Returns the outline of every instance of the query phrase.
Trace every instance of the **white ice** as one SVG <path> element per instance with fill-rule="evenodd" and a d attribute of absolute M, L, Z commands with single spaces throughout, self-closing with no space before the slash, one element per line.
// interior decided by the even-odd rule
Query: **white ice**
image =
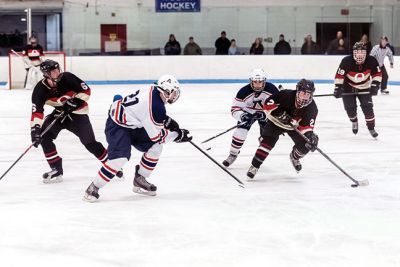
<path fill-rule="evenodd" d="M 100 190 L 100 202 L 88 203 L 81 200 L 84 192 L 100 168 L 100 164 L 79 142 L 78 138 L 66 131 L 61 132 L 56 143 L 64 164 L 64 182 L 59 184 L 42 184 L 41 174 L 49 169 L 40 149 L 32 149 L 0 182 L 0 267 L 19 266 L 97 266 L 319 266 L 400 266 L 400 125 L 400 89 L 392 86 L 390 95 L 374 97 L 378 140 L 373 140 L 367 131 L 362 113 L 359 109 L 360 129 L 358 136 L 354 136 L 341 101 L 331 97 L 316 98 L 319 109 L 315 132 L 320 136 L 320 148 L 357 180 L 368 179 L 371 184 L 367 187 L 351 188 L 351 181 L 317 152 L 308 154 L 302 161 L 304 169 L 298 175 L 289 162 L 289 153 L 293 144 L 288 136 L 282 136 L 274 149 L 262 166 L 254 182 L 246 182 L 245 175 L 257 146 L 258 126 L 253 127 L 238 159 L 230 170 L 245 183 L 245 189 L 239 187 L 235 181 L 190 144 L 167 144 L 157 167 L 149 180 L 158 186 L 158 195 L 154 197 L 139 196 L 131 191 L 134 168 L 142 155 L 134 150 L 132 160 L 124 167 L 125 181 L 114 181 Z M 230 104 L 241 84 L 195 85 L 182 85 L 182 97 L 176 104 L 167 106 L 169 113 L 184 128 L 191 129 L 196 144 L 236 124 L 230 113 Z M 30 90 L 0 90 L 0 175 L 6 170 L 30 143 Z M 97 138 L 105 144 L 104 127 L 107 111 L 114 94 L 128 94 L 143 85 L 117 86 L 94 86 L 90 106 L 90 116 Z M 228 155 L 231 138 L 230 132 L 208 143 L 209 154 L 220 162 Z M 318 85 L 318 93 L 332 93 L 332 85 Z"/>

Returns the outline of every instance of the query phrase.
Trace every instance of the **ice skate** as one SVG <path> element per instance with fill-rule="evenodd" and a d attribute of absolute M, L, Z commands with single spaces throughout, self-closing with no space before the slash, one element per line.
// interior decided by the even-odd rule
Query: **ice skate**
<path fill-rule="evenodd" d="M 61 169 L 52 168 L 52 170 L 43 174 L 42 179 L 43 177 L 43 183 L 49 184 L 54 183 L 59 183 L 63 181 L 63 176 L 62 178 L 63 172 L 63 170 Z"/>
<path fill-rule="evenodd" d="M 382 89 L 381 92 L 381 94 L 386 95 L 388 95 L 389 94 L 389 90 L 385 89 Z"/>
<path fill-rule="evenodd" d="M 352 132 L 355 134 L 359 133 L 358 132 L 358 122 L 352 122 Z"/>
<path fill-rule="evenodd" d="M 378 133 L 373 129 L 369 130 L 369 131 L 372 137 L 376 139 L 378 137 Z"/>
<path fill-rule="evenodd" d="M 99 196 L 98 192 L 99 188 L 95 186 L 93 182 L 92 182 L 86 190 L 84 195 L 83 200 L 89 202 L 94 202 L 98 200 Z"/>
<path fill-rule="evenodd" d="M 302 167 L 301 162 L 300 164 L 300 160 L 294 158 L 291 152 L 290 154 L 290 158 L 291 162 L 297 173 L 299 173 L 301 171 Z"/>
<path fill-rule="evenodd" d="M 133 185 L 133 192 L 140 194 L 152 196 L 155 196 L 156 194 L 157 187 L 154 185 L 148 182 L 143 176 L 138 173 L 139 167 L 140 169 L 139 165 L 136 165 L 135 178 L 134 176 Z"/>
<path fill-rule="evenodd" d="M 237 159 L 237 155 L 231 154 L 230 154 L 226 160 L 224 160 L 222 164 L 226 167 L 228 167 Z"/>
<path fill-rule="evenodd" d="M 251 180 L 252 178 L 253 180 L 255 176 L 258 171 L 259 168 L 257 168 L 252 165 L 251 165 L 248 170 L 247 175 L 247 177 Z"/>

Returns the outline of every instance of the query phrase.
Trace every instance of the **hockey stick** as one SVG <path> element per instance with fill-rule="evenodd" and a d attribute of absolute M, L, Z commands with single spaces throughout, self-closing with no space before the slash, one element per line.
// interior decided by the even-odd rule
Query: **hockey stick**
<path fill-rule="evenodd" d="M 205 140 L 201 142 L 203 144 L 216 138 L 232 130 L 237 128 L 237 127 L 241 125 L 242 124 L 238 124 L 226 130 L 225 131 L 218 134 Z"/>
<path fill-rule="evenodd" d="M 2 175 L 0 178 L 0 180 L 14 167 L 27 152 L 32 148 L 33 144 L 33 142 L 17 159 Z M 41 134 L 41 138 L 42 137 L 51 129 L 58 119 L 64 116 L 64 111 L 63 111 L 53 120 Z"/>
<path fill-rule="evenodd" d="M 342 96 L 350 96 L 365 95 L 370 94 L 370 92 L 360 92 L 358 93 L 343 93 Z M 334 94 L 321 94 L 319 95 L 315 95 L 312 97 L 321 97 L 330 96 L 334 96 Z"/>
<path fill-rule="evenodd" d="M 242 181 L 235 176 L 229 171 L 220 164 L 213 158 L 207 153 L 194 143 L 195 142 L 189 141 L 190 143 L 191 144 L 196 148 L 208 158 L 221 168 L 223 170 L 227 173 L 240 184 L 237 184 L 244 189 L 244 185 Z"/>
<path fill-rule="evenodd" d="M 317 147 L 316 146 L 316 150 L 329 161 L 345 175 L 352 181 L 355 183 L 350 186 L 354 187 L 363 186 L 367 186 L 369 185 L 369 181 L 365 179 L 366 180 L 357 180 L 352 177 L 346 172 L 337 164 L 326 154 L 320 149 Z M 309 139 L 303 134 L 295 127 L 294 126 L 294 130 L 308 143 L 310 143 Z"/>

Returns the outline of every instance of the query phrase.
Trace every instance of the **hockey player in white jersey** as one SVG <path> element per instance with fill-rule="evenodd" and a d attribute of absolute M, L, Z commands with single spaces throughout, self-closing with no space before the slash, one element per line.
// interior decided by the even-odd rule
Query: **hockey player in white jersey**
<path fill-rule="evenodd" d="M 96 201 L 99 197 L 98 190 L 108 183 L 129 160 L 131 155 L 131 145 L 143 153 L 140 164 L 136 166 L 136 170 L 133 185 L 133 191 L 137 193 L 154 196 L 156 195 L 157 187 L 146 180 L 155 168 L 162 151 L 163 145 L 165 143 L 174 141 L 178 143 L 191 141 L 191 137 L 188 130 L 180 128 L 177 122 L 168 116 L 167 117 L 165 105 L 167 103 L 171 104 L 177 101 L 180 95 L 179 83 L 172 75 L 162 75 L 155 85 L 146 90 L 139 90 L 134 93 L 114 102 L 110 108 L 105 131 L 106 137 L 108 144 L 108 160 L 99 171 L 95 179 L 86 190 L 84 200 L 91 202 Z"/>
<path fill-rule="evenodd" d="M 249 78 L 250 83 L 239 90 L 233 102 L 231 110 L 232 115 L 238 122 L 238 126 L 233 134 L 230 150 L 230 153 L 227 159 L 222 162 L 225 167 L 229 167 L 236 159 L 252 125 L 257 120 L 261 128 L 266 123 L 266 116 L 262 109 L 266 99 L 279 92 L 275 85 L 266 81 L 267 80 L 266 75 L 263 69 L 258 68 L 253 70 Z"/>

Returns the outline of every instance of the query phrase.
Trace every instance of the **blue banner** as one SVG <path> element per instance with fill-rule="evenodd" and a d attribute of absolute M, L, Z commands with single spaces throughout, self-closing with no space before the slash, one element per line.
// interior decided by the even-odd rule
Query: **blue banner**
<path fill-rule="evenodd" d="M 156 0 L 156 12 L 200 12 L 201 8 L 200 4 L 200 0 Z"/>

